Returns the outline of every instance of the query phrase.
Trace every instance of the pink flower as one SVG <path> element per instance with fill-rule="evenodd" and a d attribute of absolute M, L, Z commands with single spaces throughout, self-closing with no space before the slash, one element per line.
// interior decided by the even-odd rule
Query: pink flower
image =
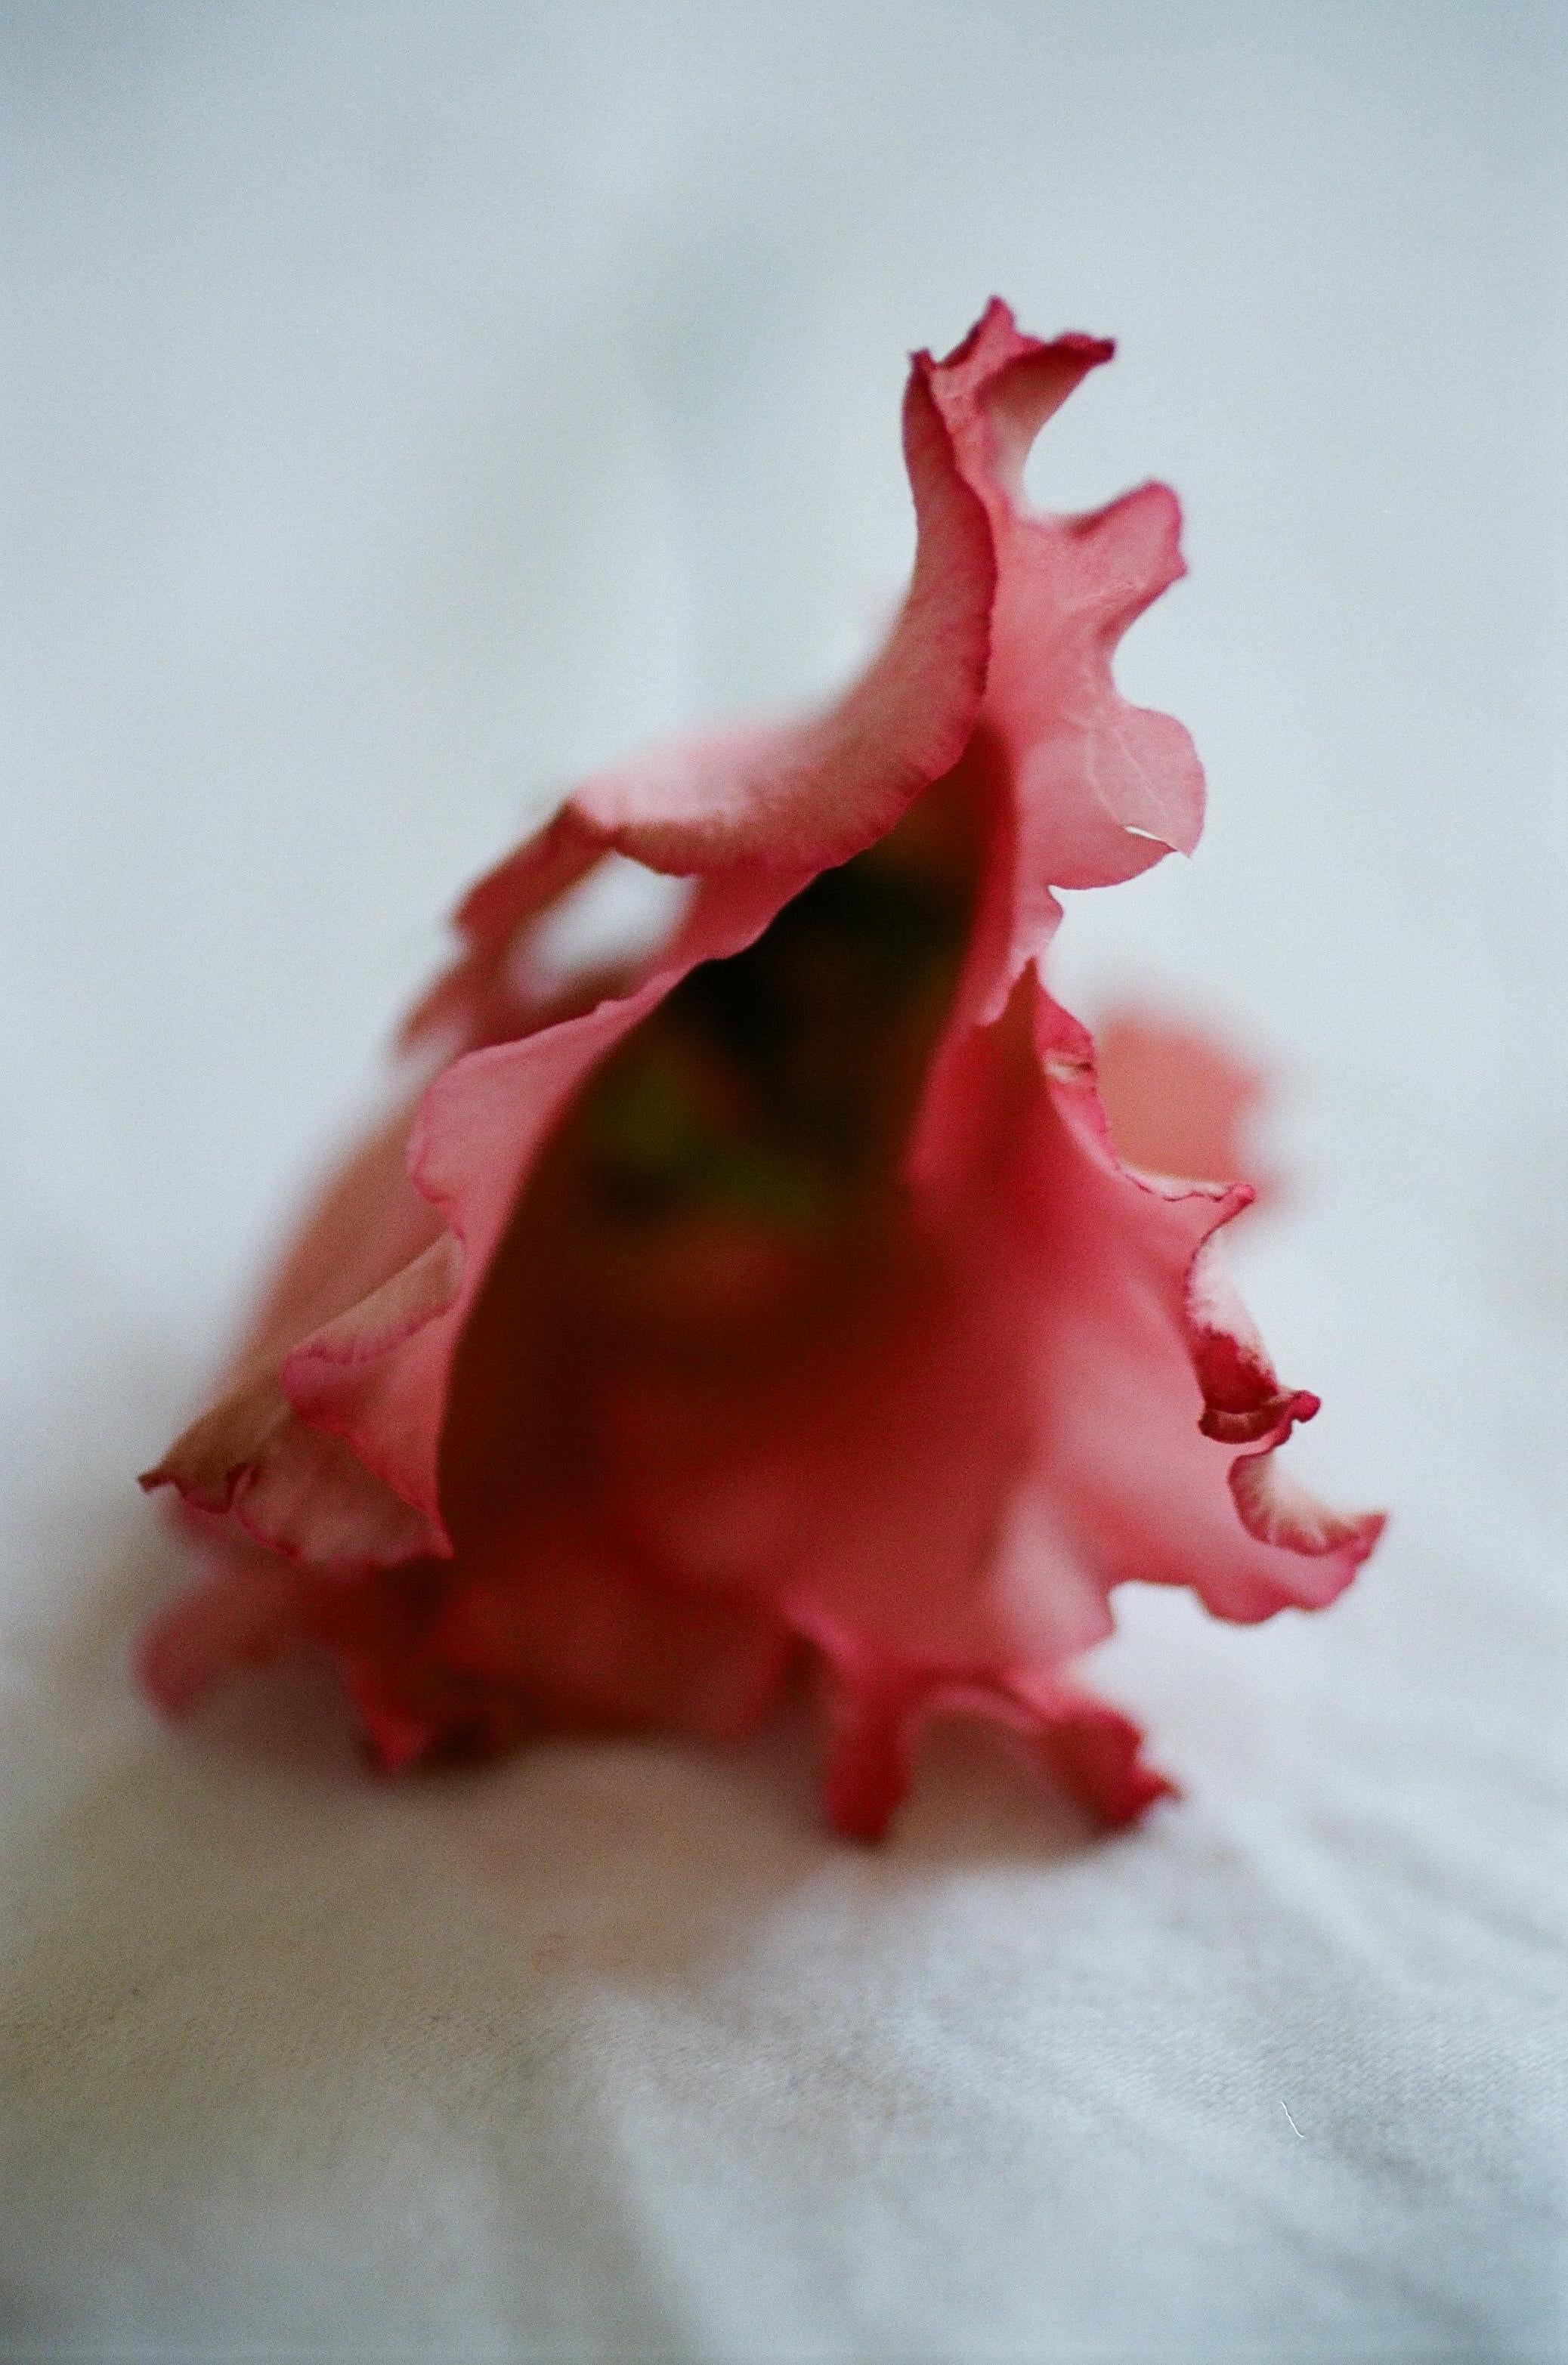
<path fill-rule="evenodd" d="M 1103 1101 L 1092 1037 L 1049 994 L 1042 968 L 1061 912 L 1052 890 L 1123 881 L 1200 835 L 1203 774 L 1182 728 L 1119 697 L 1109 660 L 1125 628 L 1182 572 L 1176 500 L 1151 484 L 1086 517 L 1032 512 L 1019 483 L 1033 435 L 1112 347 L 1081 335 L 1029 340 L 997 302 L 952 355 L 913 361 L 903 417 L 919 541 L 911 590 L 885 649 L 838 704 L 803 723 L 684 740 L 590 779 L 549 825 L 471 891 L 457 917 L 463 954 L 409 1021 L 410 1039 L 442 1045 L 441 1070 L 348 1164 L 304 1227 L 218 1398 L 142 1483 L 178 1487 L 210 1573 L 151 1625 L 140 1664 L 153 1698 L 177 1712 L 236 1666 L 312 1644 L 334 1659 L 378 1765 L 495 1754 L 538 1729 L 658 1726 L 729 1738 L 756 1725 L 800 1658 L 814 1662 L 828 1698 L 827 1812 L 842 1832 L 877 1835 L 905 1790 L 918 1727 L 942 1710 L 995 1717 L 1109 1821 L 1123 1821 L 1171 1786 L 1140 1758 L 1137 1728 L 1072 1679 L 1075 1659 L 1111 1631 L 1110 1589 L 1126 1580 L 1189 1586 L 1217 1616 L 1244 1622 L 1333 1600 L 1373 1544 L 1380 1519 L 1335 1514 L 1278 1475 L 1276 1452 L 1317 1399 L 1282 1385 L 1216 1266 L 1214 1236 L 1251 1199 L 1233 1137 L 1253 1080 L 1190 1036 L 1131 1022 L 1114 1034 Z M 652 957 L 562 997 L 538 958 L 541 915 L 610 852 L 695 882 L 683 914 Z"/>

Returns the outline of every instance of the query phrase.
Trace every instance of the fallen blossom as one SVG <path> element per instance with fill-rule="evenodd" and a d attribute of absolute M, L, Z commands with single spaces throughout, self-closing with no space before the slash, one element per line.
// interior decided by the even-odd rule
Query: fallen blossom
<path fill-rule="evenodd" d="M 1373 1544 L 1381 1520 L 1332 1512 L 1280 1474 L 1276 1456 L 1317 1399 L 1282 1384 L 1220 1270 L 1216 1236 L 1251 1200 L 1240 1134 L 1258 1079 L 1199 1037 L 1146 1018 L 1112 1030 L 1102 1092 L 1093 1041 L 1047 982 L 1060 890 L 1113 886 L 1199 838 L 1203 774 L 1183 728 L 1120 697 L 1110 661 L 1125 630 L 1182 570 L 1175 498 L 1151 483 L 1089 515 L 1048 516 L 1025 504 L 1021 472 L 1035 433 L 1113 347 L 1080 334 L 1036 342 L 997 302 L 951 355 L 913 359 L 902 423 L 919 537 L 910 592 L 882 652 L 838 702 L 801 722 L 729 728 L 665 746 L 596 776 L 465 900 L 458 957 L 408 1023 L 433 1071 L 345 1165 L 308 1220 L 212 1403 L 142 1483 L 177 1487 L 205 1574 L 144 1634 L 141 1672 L 155 1701 L 177 1713 L 237 1668 L 308 1647 L 336 1664 L 373 1760 L 384 1769 L 498 1754 L 538 1732 L 653 1727 L 729 1740 L 754 1729 L 803 1662 L 824 1698 L 826 1810 L 842 1832 L 877 1836 L 907 1788 L 919 1729 L 939 1713 L 994 1718 L 1103 1820 L 1125 1822 L 1168 1788 L 1128 1718 L 1081 1687 L 1075 1663 L 1111 1631 L 1110 1594 L 1126 1581 L 1189 1586 L 1215 1616 L 1244 1622 L 1331 1602 Z M 691 882 L 652 950 L 566 981 L 543 954 L 553 914 L 600 865 L 621 859 Z"/>

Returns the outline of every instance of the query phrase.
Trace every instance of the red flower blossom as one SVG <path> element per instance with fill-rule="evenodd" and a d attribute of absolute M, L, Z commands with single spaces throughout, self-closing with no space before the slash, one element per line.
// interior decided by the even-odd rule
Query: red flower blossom
<path fill-rule="evenodd" d="M 1061 912 L 1052 891 L 1122 881 L 1199 836 L 1203 775 L 1183 729 L 1120 698 L 1109 665 L 1121 633 L 1182 571 L 1176 500 L 1151 484 L 1089 516 L 1047 517 L 1024 505 L 1020 473 L 1034 433 L 1113 347 L 1080 335 L 1032 341 L 998 302 L 951 356 L 914 358 L 903 417 L 919 541 L 909 596 L 882 654 L 837 705 L 803 723 L 689 739 L 599 776 L 468 896 L 458 915 L 463 954 L 409 1024 L 444 1054 L 439 1072 L 337 1177 L 283 1268 L 219 1397 L 142 1483 L 178 1487 L 211 1570 L 146 1633 L 141 1669 L 154 1699 L 174 1712 L 234 1667 L 309 1643 L 332 1656 L 380 1765 L 500 1752 L 534 1730 L 654 1725 L 733 1737 L 758 1721 L 798 1656 L 816 1660 L 829 1697 L 828 1813 L 843 1832 L 878 1834 L 906 1788 L 915 1732 L 934 1711 L 999 1718 L 1109 1821 L 1123 1821 L 1170 1786 L 1141 1760 L 1137 1729 L 1072 1681 L 1072 1662 L 1110 1631 L 1109 1591 L 1126 1579 L 1189 1586 L 1217 1616 L 1246 1621 L 1331 1601 L 1373 1544 L 1381 1521 L 1334 1514 L 1277 1476 L 1275 1452 L 1317 1399 L 1282 1385 L 1216 1269 L 1213 1236 L 1250 1200 L 1233 1136 L 1252 1080 L 1190 1036 L 1127 1024 L 1109 1046 L 1110 1130 L 1091 1037 L 1048 992 L 1042 966 Z M 562 996 L 539 958 L 542 915 L 610 853 L 694 881 L 686 910 L 652 957 Z"/>

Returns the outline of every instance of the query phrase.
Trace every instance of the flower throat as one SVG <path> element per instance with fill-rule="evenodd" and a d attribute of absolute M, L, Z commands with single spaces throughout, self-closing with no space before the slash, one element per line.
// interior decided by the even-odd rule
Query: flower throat
<path fill-rule="evenodd" d="M 923 802 L 886 841 L 819 877 L 790 902 L 751 947 L 696 969 L 621 1051 L 591 1089 L 579 1111 L 580 1177 L 599 1219 L 648 1232 L 702 1214 L 808 1239 L 836 1230 L 892 1179 L 933 1047 L 950 1006 L 969 935 L 973 901 L 972 858 L 962 817 Z"/>

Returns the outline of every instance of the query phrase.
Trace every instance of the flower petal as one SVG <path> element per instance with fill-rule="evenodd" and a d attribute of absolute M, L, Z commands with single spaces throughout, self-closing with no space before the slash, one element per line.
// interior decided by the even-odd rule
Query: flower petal
<path fill-rule="evenodd" d="M 1048 343 L 1020 334 L 1007 307 L 994 300 L 973 332 L 941 363 L 923 354 L 917 364 L 952 434 L 965 475 L 985 505 L 995 541 L 998 572 L 991 662 L 976 745 L 977 759 L 1004 779 L 1014 835 L 1010 961 L 989 1001 L 993 1015 L 1025 959 L 1042 954 L 1060 915 L 1049 889 L 1101 886 L 1133 877 L 1172 850 L 1192 851 L 1202 830 L 1204 773 L 1186 731 L 1170 717 L 1130 705 L 1115 689 L 1110 666 L 1116 644 L 1130 624 L 1182 572 L 1179 504 L 1166 487 L 1148 484 L 1088 516 L 1053 516 L 1025 506 L 1021 470 L 1034 435 L 1090 370 L 1112 357 L 1112 343 L 1072 333 Z"/>
<path fill-rule="evenodd" d="M 566 1729 L 657 1726 L 715 1739 L 737 1739 L 754 1729 L 777 1695 L 791 1650 L 791 1638 L 780 1619 L 742 1596 L 714 1594 L 674 1585 L 637 1562 L 622 1542 L 599 1535 L 591 1517 L 527 1521 L 499 1542 L 454 1592 L 427 1647 L 433 1661 L 474 1679 L 512 1687 L 530 1699 L 541 1722 Z"/>
<path fill-rule="evenodd" d="M 937 1715 L 965 1715 L 999 1724 L 1022 1738 L 1044 1772 L 1109 1829 L 1130 1823 L 1159 1797 L 1177 1795 L 1175 1785 L 1141 1757 L 1142 1733 L 1130 1719 L 1074 1684 L 1026 1675 L 977 1678 L 943 1673 L 914 1674 L 870 1665 L 858 1652 L 827 1645 L 830 1676 L 829 1746 L 823 1777 L 823 1801 L 829 1822 L 845 1836 L 872 1843 L 883 1838 L 912 1782 L 914 1754 L 923 1728 Z"/>
<path fill-rule="evenodd" d="M 779 1692 L 794 1645 L 783 1622 L 749 1600 L 673 1586 L 619 1550 L 596 1542 L 592 1520 L 533 1516 L 498 1530 L 457 1569 L 432 1563 L 343 1580 L 294 1566 L 274 1553 L 222 1536 L 208 1541 L 214 1573 L 163 1608 L 142 1637 L 138 1657 L 142 1683 L 165 1714 L 181 1715 L 237 1671 L 306 1648 L 325 1652 L 340 1672 L 376 1765 L 391 1773 L 420 1760 L 497 1754 L 528 1732 L 659 1728 L 729 1741 L 751 1732 Z"/>
<path fill-rule="evenodd" d="M 241 1533 L 298 1562 L 346 1570 L 398 1564 L 431 1548 L 434 1540 L 429 1519 L 379 1479 L 344 1442 L 297 1419 L 275 1377 L 266 1373 L 232 1389 L 177 1439 L 161 1463 L 140 1476 L 147 1492 L 172 1484 L 192 1509 L 230 1518 Z"/>
<path fill-rule="evenodd" d="M 1202 1030 L 1138 1008 L 1117 1010 L 1096 1031 L 1096 1069 L 1099 1093 L 1118 1157 L 1124 1164 L 1147 1173 L 1193 1180 L 1230 1181 L 1247 1177 L 1262 1198 L 1258 1162 L 1247 1140 L 1248 1124 L 1266 1096 L 1263 1072 Z"/>
<path fill-rule="evenodd" d="M 443 1218 L 461 1250 L 461 1276 L 454 1293 L 417 1328 L 344 1356 L 342 1321 L 302 1339 L 286 1360 L 283 1384 L 301 1418 L 346 1439 L 362 1463 L 427 1519 L 436 1550 L 451 1550 L 440 1503 L 440 1462 L 451 1373 L 463 1335 L 540 1149 L 577 1086 L 693 966 L 736 950 L 756 936 L 799 881 L 788 874 L 738 872 L 706 882 L 665 961 L 643 985 L 569 1021 L 465 1055 L 446 1069 L 426 1093 L 409 1138 L 409 1169 L 418 1191 Z"/>
<path fill-rule="evenodd" d="M 1374 1547 L 1387 1521 L 1382 1513 L 1347 1514 L 1323 1503 L 1291 1476 L 1275 1469 L 1273 1447 L 1238 1457 L 1230 1468 L 1229 1484 L 1240 1517 L 1249 1534 L 1265 1545 L 1279 1546 L 1305 1556 L 1333 1556 L 1338 1566 L 1348 1564 L 1350 1574 Z M 1320 1606 L 1308 1598 L 1301 1606 Z"/>
<path fill-rule="evenodd" d="M 834 1324 L 748 1366 L 608 1374 L 602 1470 L 635 1542 L 691 1585 L 745 1588 L 778 1609 L 836 1669 L 841 1730 L 830 1777 L 830 1811 L 843 1828 L 879 1830 L 904 1783 L 912 1732 L 934 1706 L 959 1702 L 1033 1725 L 1047 1760 L 1115 1818 L 1161 1787 L 1137 1760 L 1137 1735 L 1109 1710 L 1061 1708 L 1060 1667 L 1110 1631 L 1109 1593 L 1127 1579 L 1189 1585 L 1217 1615 L 1247 1620 L 1332 1599 L 1376 1539 L 1378 1519 L 1329 1515 L 1271 1480 L 1267 1458 L 1317 1406 L 1311 1394 L 1283 1386 L 1220 1269 L 1212 1236 L 1249 1202 L 1249 1188 L 1145 1177 L 1120 1165 L 1096 1092 L 1092 1042 L 1028 971 L 1001 1021 L 974 1032 L 950 1113 L 958 1164 L 921 1198 L 924 1248 L 880 1284 L 864 1275 L 841 1300 Z"/>
<path fill-rule="evenodd" d="M 911 585 L 890 639 L 867 671 L 834 704 L 800 723 L 743 724 L 668 742 L 588 779 L 546 828 L 505 860 L 469 893 L 457 917 L 469 956 L 417 1010 L 409 1028 L 418 1035 L 451 1018 L 516 930 L 610 848 L 660 870 L 684 874 L 756 865 L 806 876 L 857 852 L 889 829 L 917 795 L 957 765 L 972 733 L 986 679 L 997 562 L 985 510 L 957 463 L 949 432 L 918 366 L 905 389 L 903 441 L 919 537 Z"/>
<path fill-rule="evenodd" d="M 736 861 L 815 869 L 847 858 L 887 831 L 918 793 L 955 766 L 970 736 L 986 679 L 996 562 L 984 510 L 956 463 L 950 433 L 918 366 L 907 386 L 903 423 L 904 453 L 916 510 L 918 544 L 911 587 L 890 641 L 866 674 L 833 708 L 803 723 L 774 727 L 746 726 L 671 745 L 592 779 L 576 793 L 570 809 L 605 843 L 659 869 L 690 872 Z"/>
<path fill-rule="evenodd" d="M 692 1586 L 751 1592 L 813 1642 L 831 1631 L 902 1672 L 1059 1662 L 1109 1632 L 1103 1586 L 1033 1481 L 1031 1409 L 1015 1310 L 1004 1293 L 935 1257 L 917 1255 L 890 1271 L 841 1280 L 832 1316 L 764 1354 L 621 1367 L 599 1384 L 599 1461 L 613 1517 L 637 1550 Z"/>
<path fill-rule="evenodd" d="M 1047 1092 L 1017 1168 L 1020 1212 L 1037 1225 L 1042 1257 L 1036 1317 L 1043 1436 L 1051 1479 L 1079 1533 L 1091 1541 L 1107 1584 L 1131 1579 L 1189 1586 L 1217 1616 L 1250 1622 L 1289 1606 L 1321 1607 L 1347 1585 L 1382 1528 L 1377 1515 L 1303 1515 L 1274 1493 L 1263 1462 L 1318 1405 L 1315 1395 L 1282 1385 L 1256 1332 L 1225 1282 L 1210 1238 L 1250 1201 L 1248 1187 L 1184 1186 L 1144 1177 L 1118 1164 L 1095 1089 L 1091 1038 L 1039 986 L 1030 992 Z M 1226 1449 L 1245 1440 L 1260 1450 L 1237 1462 Z"/>

